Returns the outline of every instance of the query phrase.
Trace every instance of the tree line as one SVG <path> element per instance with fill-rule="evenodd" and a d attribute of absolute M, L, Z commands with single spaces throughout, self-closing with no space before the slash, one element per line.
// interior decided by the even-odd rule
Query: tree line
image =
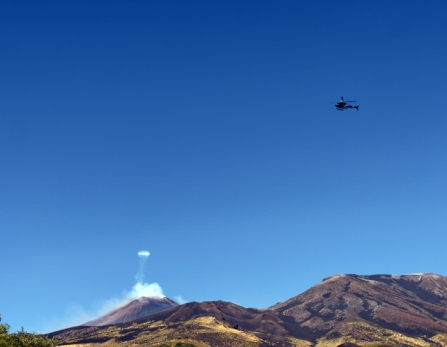
<path fill-rule="evenodd" d="M 0 347 L 52 347 L 56 346 L 56 340 L 47 338 L 47 337 L 41 334 L 31 333 L 26 332 L 22 326 L 22 329 L 14 333 L 9 333 L 10 326 L 7 324 L 1 323 L 1 314 L 0 316 Z"/>

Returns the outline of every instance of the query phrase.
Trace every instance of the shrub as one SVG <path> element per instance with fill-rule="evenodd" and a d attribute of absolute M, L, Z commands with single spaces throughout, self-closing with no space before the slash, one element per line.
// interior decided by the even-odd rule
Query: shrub
<path fill-rule="evenodd" d="M 19 331 L 15 333 L 9 333 L 9 325 L 0 323 L 0 343 L 0 347 L 52 347 L 56 346 L 56 341 L 52 339 L 49 339 L 43 335 L 34 333 L 25 332 L 23 328 Z M 1 323 L 1 315 L 0 317 L 0 321 Z"/>

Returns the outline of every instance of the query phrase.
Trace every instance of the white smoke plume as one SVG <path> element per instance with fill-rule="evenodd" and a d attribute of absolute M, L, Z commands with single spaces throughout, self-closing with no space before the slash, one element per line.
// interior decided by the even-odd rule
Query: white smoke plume
<path fill-rule="evenodd" d="M 143 283 L 144 281 L 144 269 L 145 263 L 150 254 L 150 252 L 143 250 L 138 252 L 138 255 L 140 259 L 138 272 L 137 273 L 135 277 L 135 278 L 137 281 L 137 283 Z"/>
<path fill-rule="evenodd" d="M 180 304 L 184 304 L 188 302 L 181 296 L 174 296 L 174 300 L 179 304 L 182 305 Z"/>
<path fill-rule="evenodd" d="M 45 322 L 45 327 L 41 330 L 44 332 L 49 332 L 76 325 L 82 324 L 99 317 L 108 312 L 125 304 L 130 301 L 135 300 L 141 297 L 165 297 L 165 296 L 161 287 L 158 283 L 145 283 L 144 280 L 145 275 L 144 273 L 146 260 L 147 260 L 150 254 L 147 250 L 138 251 L 139 261 L 139 265 L 137 273 L 135 277 L 136 282 L 130 291 L 123 291 L 120 298 L 115 298 L 100 302 L 98 306 L 89 312 L 85 310 L 79 305 L 72 305 L 67 309 L 66 318 L 62 319 L 58 318 L 53 321 Z M 182 303 L 187 302 L 179 296 L 175 298 L 177 302 Z"/>
<path fill-rule="evenodd" d="M 149 284 L 144 282 L 144 278 L 145 276 L 144 271 L 145 267 L 145 263 L 151 252 L 144 250 L 137 252 L 140 259 L 138 271 L 135 277 L 137 283 L 133 286 L 131 291 L 126 294 L 127 300 L 132 300 L 137 299 L 141 297 L 165 297 L 163 293 L 162 289 L 158 283 L 153 283 Z"/>
<path fill-rule="evenodd" d="M 133 300 L 137 299 L 141 297 L 161 297 L 161 298 L 165 297 L 165 296 L 162 289 L 158 283 L 153 283 L 149 284 L 145 283 L 136 283 L 133 287 L 131 291 L 126 294 L 128 300 Z"/>

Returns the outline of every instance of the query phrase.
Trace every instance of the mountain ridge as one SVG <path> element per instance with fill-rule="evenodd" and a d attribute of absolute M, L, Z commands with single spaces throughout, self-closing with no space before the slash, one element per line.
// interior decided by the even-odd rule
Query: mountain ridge
<path fill-rule="evenodd" d="M 237 346 L 337 346 L 347 342 L 363 344 L 374 342 L 396 346 L 447 347 L 447 277 L 430 273 L 424 274 L 418 273 L 406 275 L 372 275 L 340 274 L 327 277 L 317 284 L 300 294 L 264 309 L 246 308 L 232 303 L 221 301 L 193 302 L 169 308 L 127 323 L 106 327 L 95 327 L 96 330 L 86 330 L 78 327 L 52 333 L 51 336 L 63 341 L 73 343 L 82 343 L 112 338 L 118 341 L 131 338 L 124 332 L 132 330 L 132 341 L 137 342 L 139 338 L 145 341 L 167 341 L 171 338 L 191 338 L 218 347 Z"/>
<path fill-rule="evenodd" d="M 124 323 L 148 316 L 152 314 L 179 305 L 174 301 L 165 297 L 140 297 L 140 298 L 127 302 L 119 307 L 114 309 L 95 319 L 82 324 L 82 326 L 99 326 Z"/>
<path fill-rule="evenodd" d="M 343 322 L 363 322 L 373 324 L 407 334 L 413 335 L 442 333 L 447 332 L 447 277 L 433 274 L 399 275 L 374 275 L 366 276 L 351 274 L 331 276 L 304 292 L 281 303 L 274 305 L 268 308 L 285 316 L 293 317 L 298 325 L 305 326 L 325 334 L 329 332 L 336 333 L 338 325 Z"/>

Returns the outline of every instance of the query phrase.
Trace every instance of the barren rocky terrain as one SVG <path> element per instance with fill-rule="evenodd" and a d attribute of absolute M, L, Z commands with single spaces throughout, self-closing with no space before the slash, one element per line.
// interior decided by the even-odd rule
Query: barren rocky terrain
<path fill-rule="evenodd" d="M 350 275 L 333 275 L 301 294 L 265 309 L 246 308 L 227 302 L 219 301 L 198 303 L 193 302 L 173 307 L 130 322 L 98 327 L 74 327 L 50 334 L 64 344 L 77 344 L 83 346 L 125 346 L 159 346 L 163 344 L 187 342 L 195 346 L 206 346 L 221 347 L 244 346 L 250 347 L 263 346 L 303 347 L 308 346 L 328 347 L 343 346 L 347 347 L 364 346 L 374 347 L 383 346 L 407 346 L 438 347 L 447 346 L 447 277 L 432 274 L 415 274 L 411 275 L 374 275 L 370 276 Z"/>
<path fill-rule="evenodd" d="M 335 336 L 344 334 L 338 329 L 344 322 L 362 322 L 372 324 L 410 335 L 430 335 L 447 332 L 447 277 L 431 274 L 417 274 L 404 276 L 382 275 L 365 276 L 353 275 L 336 275 L 325 279 L 319 284 L 299 295 L 269 308 L 283 316 L 292 317 L 297 325 L 303 328 L 307 328 L 317 337 L 330 333 Z"/>
<path fill-rule="evenodd" d="M 146 297 L 142 297 L 132 301 L 96 319 L 83 324 L 83 326 L 99 326 L 123 323 L 135 320 L 139 318 L 148 316 L 152 314 L 179 305 L 174 301 L 165 297 L 154 297 L 150 298 Z"/>

